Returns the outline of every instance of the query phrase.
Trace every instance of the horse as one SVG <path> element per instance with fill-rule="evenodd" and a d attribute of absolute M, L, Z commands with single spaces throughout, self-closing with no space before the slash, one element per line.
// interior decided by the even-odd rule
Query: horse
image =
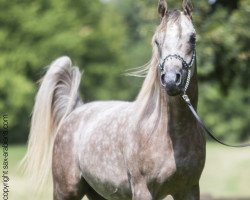
<path fill-rule="evenodd" d="M 73 66 L 69 57 L 63 56 L 52 62 L 40 83 L 40 87 L 37 93 L 31 123 L 31 127 L 28 144 L 28 149 L 24 159 L 26 169 L 37 187 L 44 185 L 52 167 L 53 189 L 53 200 L 79 200 L 86 196 L 90 200 L 160 200 L 170 195 L 176 200 L 200 200 L 199 181 L 205 162 L 205 148 L 206 144 L 203 129 L 198 126 L 197 122 L 181 97 L 181 94 L 186 93 L 196 110 L 198 98 L 197 71 L 195 62 L 196 56 L 195 50 L 196 34 L 192 20 L 192 5 L 190 0 L 182 0 L 182 10 L 168 10 L 166 0 L 160 0 L 158 4 L 158 11 L 160 18 L 160 23 L 155 32 L 152 39 L 152 57 L 148 65 L 140 72 L 148 72 L 136 99 L 132 102 L 118 101 L 97 101 L 86 103 L 82 101 L 79 92 L 79 86 L 81 79 L 81 74 L 78 67 Z"/>

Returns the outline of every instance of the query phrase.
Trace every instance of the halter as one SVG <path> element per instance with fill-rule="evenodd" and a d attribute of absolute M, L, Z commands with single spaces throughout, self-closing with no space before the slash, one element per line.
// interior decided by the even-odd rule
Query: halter
<path fill-rule="evenodd" d="M 188 73 L 183 93 L 181 95 L 183 99 L 188 106 L 193 115 L 196 119 L 198 123 L 209 136 L 216 141 L 221 144 L 230 147 L 249 147 L 250 145 L 250 144 L 242 144 L 234 145 L 225 143 L 213 135 L 204 124 L 203 122 L 192 105 L 190 100 L 186 92 L 190 83 L 191 77 L 191 72 L 193 64 L 196 58 L 196 53 L 195 48 L 194 48 L 191 61 L 188 64 L 184 59 L 184 58 L 177 54 L 170 55 L 166 56 L 163 60 L 159 65 L 159 67 L 161 71 L 161 75 L 165 73 L 164 70 L 164 65 L 166 61 L 173 58 L 181 61 L 182 63 L 182 68 L 188 71 Z M 164 86 L 162 83 L 161 84 Z"/>
<path fill-rule="evenodd" d="M 183 94 L 186 94 L 186 92 L 190 83 L 191 77 L 192 66 L 194 62 L 196 57 L 196 52 L 194 47 L 191 60 L 188 64 L 184 59 L 184 58 L 177 54 L 171 54 L 167 56 L 163 59 L 162 63 L 159 64 L 160 69 L 161 71 L 161 75 L 164 74 L 164 65 L 166 61 L 170 59 L 171 61 L 173 58 L 181 61 L 182 63 L 182 68 L 188 71 L 186 82 L 184 88 Z M 163 83 L 162 85 L 164 86 Z"/>

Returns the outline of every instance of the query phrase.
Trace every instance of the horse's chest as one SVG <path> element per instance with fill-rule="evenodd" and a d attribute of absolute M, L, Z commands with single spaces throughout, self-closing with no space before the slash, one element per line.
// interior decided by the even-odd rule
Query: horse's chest
<path fill-rule="evenodd" d="M 180 178 L 182 181 L 186 180 L 187 182 L 191 181 L 197 181 L 199 178 L 204 165 L 205 155 L 202 149 L 197 150 L 193 149 L 189 150 L 185 150 L 187 151 L 179 154 L 179 156 L 176 152 L 175 159 L 176 170 L 175 174 L 176 178 Z"/>
<path fill-rule="evenodd" d="M 186 175 L 191 174 L 193 175 L 197 170 L 198 169 L 202 168 L 204 164 L 204 154 L 203 156 L 201 152 L 196 152 L 193 150 L 188 151 L 181 153 L 173 151 L 173 152 L 170 156 L 165 158 L 166 160 L 164 161 L 159 169 L 159 175 L 161 179 L 163 178 L 167 179 L 172 176 L 174 175 L 178 175 L 188 176 Z"/>
<path fill-rule="evenodd" d="M 202 145 L 198 147 L 189 146 L 185 146 L 177 147 L 179 146 L 172 147 L 174 146 L 168 147 L 159 147 L 155 148 L 155 154 L 159 156 L 151 157 L 151 161 L 148 161 L 146 165 L 148 166 L 144 169 L 148 169 L 148 173 L 152 178 L 152 183 L 157 187 L 159 192 L 161 191 L 169 193 L 173 192 L 176 188 L 185 187 L 185 185 L 189 185 L 194 184 L 198 182 L 204 165 L 205 159 L 205 149 Z M 151 166 L 151 168 L 147 167 Z"/>

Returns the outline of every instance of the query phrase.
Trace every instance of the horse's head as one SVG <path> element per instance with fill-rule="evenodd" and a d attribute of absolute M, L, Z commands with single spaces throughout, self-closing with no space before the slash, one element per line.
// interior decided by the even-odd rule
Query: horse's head
<path fill-rule="evenodd" d="M 154 48 L 158 53 L 160 73 L 160 79 L 161 83 L 165 88 L 168 94 L 168 95 L 172 96 L 184 93 L 187 88 L 194 69 L 192 66 L 195 59 L 195 51 L 196 35 L 194 27 L 192 23 L 192 6 L 190 0 L 183 0 L 182 7 L 182 11 L 176 10 L 168 11 L 167 6 L 166 0 L 159 0 L 158 11 L 161 18 L 161 22 L 153 38 L 153 44 Z"/>

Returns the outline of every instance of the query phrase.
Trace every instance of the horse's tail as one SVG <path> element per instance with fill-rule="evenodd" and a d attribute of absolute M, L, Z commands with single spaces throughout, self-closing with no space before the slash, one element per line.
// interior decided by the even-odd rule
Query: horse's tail
<path fill-rule="evenodd" d="M 23 160 L 24 168 L 26 173 L 31 179 L 33 186 L 36 190 L 40 190 L 48 178 L 51 171 L 53 146 L 56 134 L 58 129 L 68 115 L 73 111 L 75 107 L 82 103 L 78 91 L 81 78 L 81 74 L 79 71 L 78 67 L 72 67 L 71 59 L 65 56 L 57 59 L 50 65 L 45 75 L 40 82 L 40 86 L 35 101 L 32 118 L 27 152 Z"/>

